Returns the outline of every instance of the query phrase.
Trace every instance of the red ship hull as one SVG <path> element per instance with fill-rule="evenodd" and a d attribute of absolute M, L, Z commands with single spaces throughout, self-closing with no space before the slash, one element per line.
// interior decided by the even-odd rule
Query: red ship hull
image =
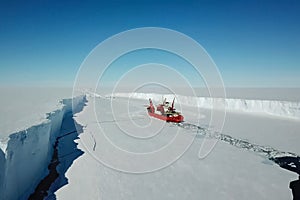
<path fill-rule="evenodd" d="M 155 106 L 153 104 L 151 99 L 149 99 L 150 104 L 147 108 L 148 113 L 149 115 L 158 119 L 163 120 L 167 122 L 172 122 L 179 123 L 183 121 L 184 119 L 184 118 L 180 113 L 175 111 L 174 104 L 175 97 L 173 100 L 172 106 L 170 107 L 168 102 L 166 102 L 166 98 L 161 105 L 160 103 L 155 109 Z"/>
<path fill-rule="evenodd" d="M 183 122 L 184 118 L 182 115 L 172 116 L 171 114 L 170 116 L 158 114 L 156 113 L 148 112 L 149 115 L 153 117 L 157 118 L 161 120 L 163 120 L 167 122 L 173 122 L 178 123 Z"/>

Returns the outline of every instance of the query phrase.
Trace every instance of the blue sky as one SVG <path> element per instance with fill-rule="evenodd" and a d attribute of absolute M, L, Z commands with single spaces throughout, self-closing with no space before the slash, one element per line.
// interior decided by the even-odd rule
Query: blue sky
<path fill-rule="evenodd" d="M 81 2 L 65 1 L 0 1 L 0 85 L 53 86 L 72 86 L 77 70 L 84 59 L 95 46 L 110 36 L 129 29 L 141 27 L 161 27 L 173 29 L 181 32 L 193 38 L 205 48 L 217 65 L 222 75 L 225 85 L 229 87 L 300 87 L 300 3 L 295 1 L 175 1 L 85 1 Z"/>

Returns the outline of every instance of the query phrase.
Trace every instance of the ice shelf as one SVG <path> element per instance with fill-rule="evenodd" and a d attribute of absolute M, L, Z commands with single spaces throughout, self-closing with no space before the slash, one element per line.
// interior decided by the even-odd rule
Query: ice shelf
<path fill-rule="evenodd" d="M 75 113 L 78 112 L 86 100 L 86 96 L 82 95 L 69 99 L 63 99 L 60 103 L 62 107 L 47 114 L 45 119 L 40 124 L 34 125 L 24 130 L 19 131 L 9 135 L 7 139 L 1 139 L 0 162 L 0 199 L 27 199 L 30 194 L 34 191 L 35 187 L 48 172 L 47 167 L 52 157 L 53 151 L 53 146 L 61 128 L 62 122 L 66 114 L 71 112 Z"/>

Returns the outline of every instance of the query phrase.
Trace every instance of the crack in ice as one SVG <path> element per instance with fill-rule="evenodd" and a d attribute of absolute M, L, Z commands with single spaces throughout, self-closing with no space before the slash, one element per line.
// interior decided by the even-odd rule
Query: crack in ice
<path fill-rule="evenodd" d="M 187 130 L 192 130 L 196 131 L 198 137 L 199 136 L 208 136 L 209 138 L 213 138 L 219 140 L 236 147 L 241 149 L 245 149 L 259 154 L 264 156 L 268 159 L 274 162 L 280 166 L 281 167 L 299 174 L 300 170 L 300 159 L 299 155 L 296 154 L 291 152 L 287 152 L 281 151 L 271 147 L 251 143 L 245 140 L 235 138 L 229 135 L 224 134 L 212 131 L 207 128 L 202 127 L 194 124 L 186 123 L 188 122 L 184 122 L 182 123 L 172 123 L 172 124 Z"/>

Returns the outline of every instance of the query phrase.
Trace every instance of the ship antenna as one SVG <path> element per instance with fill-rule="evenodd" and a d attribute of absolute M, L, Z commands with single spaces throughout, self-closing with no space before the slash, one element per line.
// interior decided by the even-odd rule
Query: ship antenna
<path fill-rule="evenodd" d="M 174 110 L 174 106 L 175 96 L 172 103 L 172 110 Z"/>

